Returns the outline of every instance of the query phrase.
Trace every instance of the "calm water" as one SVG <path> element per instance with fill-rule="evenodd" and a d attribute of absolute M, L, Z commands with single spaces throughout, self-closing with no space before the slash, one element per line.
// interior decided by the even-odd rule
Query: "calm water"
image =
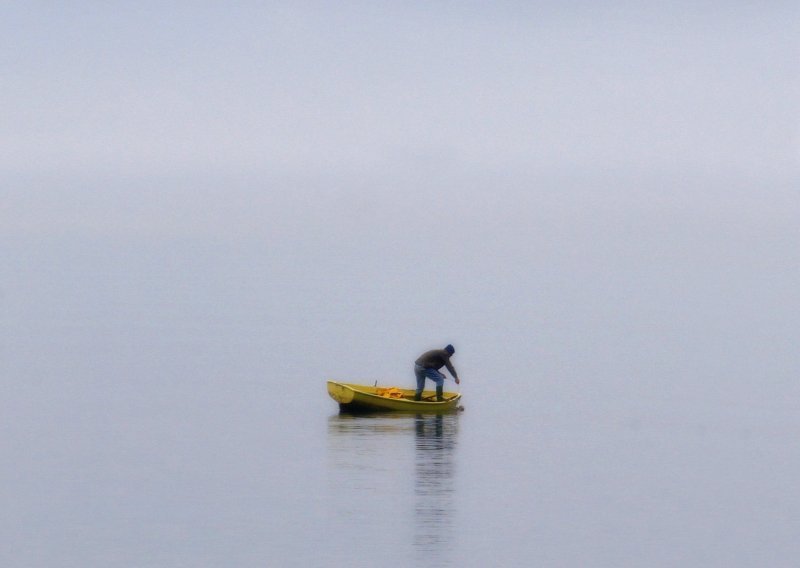
<path fill-rule="evenodd" d="M 631 311 L 630 296 L 604 298 L 615 305 L 612 333 L 593 324 L 597 308 L 568 286 L 551 289 L 536 315 L 522 307 L 478 322 L 465 310 L 455 361 L 463 376 L 464 413 L 444 416 L 342 416 L 326 392 L 325 379 L 395 377 L 382 385 L 411 386 L 418 327 L 375 296 L 370 300 L 379 313 L 364 309 L 344 318 L 339 306 L 312 301 L 304 312 L 291 294 L 281 303 L 262 292 L 272 267 L 255 270 L 222 254 L 202 262 L 190 253 L 76 247 L 44 251 L 34 247 L 15 251 L 4 285 L 0 418 L 2 437 L 0 565 L 10 568 L 71 567 L 378 566 L 792 566 L 800 556 L 800 469 L 798 391 L 791 352 L 742 326 L 712 334 L 696 311 L 722 330 L 719 296 L 696 287 L 686 312 L 662 309 L 658 285 L 645 290 L 652 303 L 645 314 Z M 737 318 L 776 332 L 788 329 L 790 318 L 767 298 L 737 307 Z M 738 286 L 721 289 L 728 300 L 740 297 Z M 208 267 L 226 267 L 224 279 Z M 396 321 L 394 331 L 378 323 Z"/>
<path fill-rule="evenodd" d="M 367 566 L 378 560 L 403 565 L 449 566 L 456 560 L 458 501 L 458 438 L 459 416 L 362 416 L 334 415 L 328 421 L 328 457 L 330 527 L 347 545 L 334 549 L 342 565 L 352 563 Z"/>

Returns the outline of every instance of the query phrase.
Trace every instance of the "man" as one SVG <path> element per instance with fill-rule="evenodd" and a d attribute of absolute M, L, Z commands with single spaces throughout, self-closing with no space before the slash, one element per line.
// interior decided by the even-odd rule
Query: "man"
<path fill-rule="evenodd" d="M 455 379 L 456 384 L 461 384 L 455 369 L 450 361 L 451 356 L 456 352 L 452 345 L 448 345 L 443 349 L 437 349 L 428 351 L 423 354 L 416 360 L 414 369 L 417 383 L 415 395 L 415 400 L 419 401 L 423 392 L 426 378 L 431 379 L 436 385 L 436 396 L 438 401 L 443 401 L 443 386 L 446 376 L 438 370 L 444 365 Z"/>

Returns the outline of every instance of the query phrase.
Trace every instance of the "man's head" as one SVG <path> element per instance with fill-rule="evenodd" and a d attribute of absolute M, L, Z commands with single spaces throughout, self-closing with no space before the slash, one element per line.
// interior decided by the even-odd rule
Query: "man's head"
<path fill-rule="evenodd" d="M 448 344 L 445 348 L 445 352 L 446 351 L 451 355 L 455 354 L 455 350 L 452 344 Z"/>

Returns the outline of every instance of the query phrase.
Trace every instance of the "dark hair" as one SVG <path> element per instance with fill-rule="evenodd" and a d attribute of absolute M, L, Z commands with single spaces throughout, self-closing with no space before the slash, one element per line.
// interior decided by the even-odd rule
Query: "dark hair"
<path fill-rule="evenodd" d="M 451 355 L 455 354 L 455 350 L 452 344 L 448 344 L 445 348 L 445 352 L 446 351 Z"/>

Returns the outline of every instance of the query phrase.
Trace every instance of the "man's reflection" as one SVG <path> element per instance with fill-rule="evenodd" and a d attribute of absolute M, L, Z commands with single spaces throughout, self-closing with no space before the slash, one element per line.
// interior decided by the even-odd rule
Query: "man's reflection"
<path fill-rule="evenodd" d="M 415 510 L 414 545 L 418 553 L 427 558 L 436 557 L 442 565 L 447 565 L 452 540 L 455 499 L 455 467 L 454 452 L 456 443 L 458 415 L 418 415 L 415 419 Z"/>

